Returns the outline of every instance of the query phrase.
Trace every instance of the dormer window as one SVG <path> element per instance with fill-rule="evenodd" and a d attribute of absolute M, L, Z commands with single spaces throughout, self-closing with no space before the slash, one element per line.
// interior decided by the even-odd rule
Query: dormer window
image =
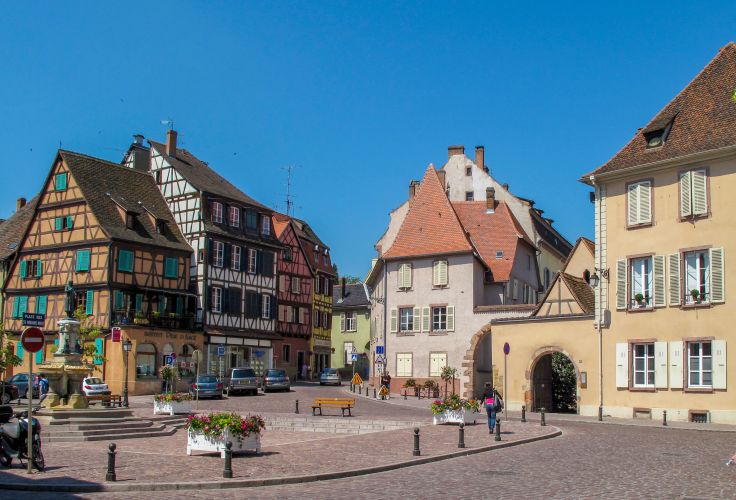
<path fill-rule="evenodd" d="M 136 215 L 131 212 L 127 212 L 126 215 L 126 227 L 129 229 L 133 229 L 135 225 L 135 216 Z"/>
<path fill-rule="evenodd" d="M 240 226 L 240 211 L 238 207 L 230 207 L 229 210 L 229 218 L 230 226 L 234 227 L 236 228 Z"/>
<path fill-rule="evenodd" d="M 266 215 L 263 215 L 261 219 L 262 222 L 261 227 L 261 234 L 265 236 L 269 236 L 271 232 L 270 219 L 270 217 Z"/>
<path fill-rule="evenodd" d="M 466 167 L 465 175 L 468 176 L 472 176 L 472 167 L 468 166 L 469 167 Z"/>
<path fill-rule="evenodd" d="M 465 194 L 465 201 L 473 201 L 474 199 L 474 192 L 472 191 L 467 191 Z"/>
<path fill-rule="evenodd" d="M 644 132 L 644 136 L 646 141 L 646 149 L 656 148 L 662 146 L 666 141 L 674 121 L 674 116 L 665 127 L 654 130 Z"/>
<path fill-rule="evenodd" d="M 497 252 L 496 250 L 496 259 L 503 259 L 504 255 L 504 252 L 502 250 L 498 250 Z"/>
<path fill-rule="evenodd" d="M 257 219 L 258 215 L 256 211 L 251 210 L 247 210 L 246 220 L 246 224 L 249 229 L 257 230 Z"/>
<path fill-rule="evenodd" d="M 221 224 L 223 221 L 223 207 L 222 203 L 216 201 L 212 203 L 212 207 L 211 214 L 213 222 Z"/>
<path fill-rule="evenodd" d="M 166 226 L 166 221 L 161 219 L 157 219 L 156 222 L 156 232 L 159 234 L 163 235 L 165 234 Z"/>

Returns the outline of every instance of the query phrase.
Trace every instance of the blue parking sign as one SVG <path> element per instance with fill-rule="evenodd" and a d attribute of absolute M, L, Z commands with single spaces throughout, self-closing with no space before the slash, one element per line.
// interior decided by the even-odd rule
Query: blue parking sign
<path fill-rule="evenodd" d="M 381 355 L 385 354 L 385 347 L 381 345 L 377 345 L 376 348 L 376 353 L 377 355 Z"/>
<path fill-rule="evenodd" d="M 225 346 L 223 345 L 218 345 L 217 350 L 217 355 L 220 356 L 225 356 Z"/>

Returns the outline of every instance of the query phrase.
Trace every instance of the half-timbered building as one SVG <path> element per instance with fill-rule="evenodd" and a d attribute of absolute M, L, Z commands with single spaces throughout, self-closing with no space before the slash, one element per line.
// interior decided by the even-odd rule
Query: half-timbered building
<path fill-rule="evenodd" d="M 123 161 L 132 170 L 148 169 L 165 199 L 181 232 L 194 250 L 191 271 L 198 297 L 196 308 L 197 319 L 203 326 L 205 333 L 207 368 L 210 372 L 226 376 L 234 366 L 251 366 L 260 372 L 273 366 L 273 342 L 276 338 L 276 277 L 277 253 L 282 249 L 272 229 L 272 210 L 249 197 L 188 151 L 177 147 L 177 132 L 168 130 L 166 145 L 149 139 L 150 148 L 145 148 L 139 135 Z"/>
<path fill-rule="evenodd" d="M 125 377 L 120 343 L 114 343 L 108 334 L 115 325 L 121 328 L 123 337 L 133 342 L 133 357 L 130 361 L 128 374 L 131 394 L 146 394 L 161 389 L 157 371 L 165 356 L 176 355 L 184 364 L 194 348 L 201 346 L 201 335 L 194 333 L 193 296 L 189 291 L 190 247 L 182 236 L 151 176 L 104 160 L 60 149 L 44 182 L 30 221 L 19 244 L 18 257 L 11 265 L 4 289 L 7 298 L 4 308 L 5 329 L 15 335 L 21 333 L 23 312 L 45 313 L 44 333 L 48 335 L 45 347 L 35 360 L 40 361 L 53 355 L 58 321 L 64 317 L 64 287 L 71 281 L 75 289 L 75 306 L 93 324 L 100 327 L 106 335 L 95 340 L 97 351 L 102 357 L 94 371 L 104 377 L 114 392 L 120 391 Z"/>

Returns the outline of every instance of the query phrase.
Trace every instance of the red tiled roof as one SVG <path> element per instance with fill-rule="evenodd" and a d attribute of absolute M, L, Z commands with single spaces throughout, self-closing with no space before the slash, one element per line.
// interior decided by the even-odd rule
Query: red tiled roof
<path fill-rule="evenodd" d="M 274 213 L 272 217 L 272 222 L 275 234 L 276 234 L 277 238 L 281 238 L 284 231 L 289 224 L 290 220 L 288 216 L 280 213 Z"/>
<path fill-rule="evenodd" d="M 470 201 L 468 202 L 453 202 L 452 204 L 462 225 L 469 234 L 472 242 L 483 261 L 492 272 L 494 281 L 508 281 L 514 263 L 517 250 L 521 240 L 525 241 L 533 247 L 508 207 L 505 202 L 500 202 L 493 213 L 487 213 L 485 201 Z M 496 258 L 497 251 L 503 251 L 503 258 Z"/>
<path fill-rule="evenodd" d="M 732 99 L 736 87 L 736 44 L 731 42 L 722 48 L 710 63 L 666 106 L 651 120 L 647 126 L 637 132 L 633 139 L 606 163 L 591 173 L 596 175 L 625 169 L 629 167 L 665 160 L 700 152 L 736 145 L 736 102 Z M 672 122 L 671 128 L 664 144 L 658 147 L 647 148 L 646 133 L 664 128 Z M 585 183 L 590 174 L 586 174 L 582 179 Z"/>
<path fill-rule="evenodd" d="M 469 252 L 473 250 L 446 194 L 434 167 L 430 165 L 427 169 L 414 197 L 410 202 L 410 206 L 393 244 L 383 256 L 387 259 L 427 255 Z"/>

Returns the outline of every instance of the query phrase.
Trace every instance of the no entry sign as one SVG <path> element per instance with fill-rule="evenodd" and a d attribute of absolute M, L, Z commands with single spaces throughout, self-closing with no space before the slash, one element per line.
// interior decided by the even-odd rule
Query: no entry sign
<path fill-rule="evenodd" d="M 36 327 L 29 327 L 24 330 L 21 336 L 21 342 L 24 349 L 29 352 L 36 353 L 42 349 L 44 344 L 44 336 L 42 331 Z"/>

